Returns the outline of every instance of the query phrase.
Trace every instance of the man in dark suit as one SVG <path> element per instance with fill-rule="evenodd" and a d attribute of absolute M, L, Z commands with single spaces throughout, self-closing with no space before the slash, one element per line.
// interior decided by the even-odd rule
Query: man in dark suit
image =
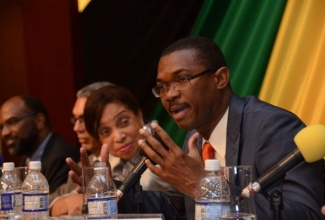
<path fill-rule="evenodd" d="M 180 40 L 169 46 L 161 55 L 158 66 L 157 84 L 153 89 L 154 95 L 160 98 L 165 108 L 181 129 L 189 131 L 184 143 L 183 149 L 176 145 L 167 133 L 156 123 L 150 124 L 154 130 L 160 137 L 167 149 L 155 138 L 143 129 L 139 130 L 144 139 L 139 140 L 139 145 L 153 162 L 146 160 L 147 167 L 155 174 L 165 181 L 171 184 L 180 193 L 174 192 L 163 193 L 144 190 L 139 211 L 143 213 L 163 213 L 166 219 L 194 219 L 194 204 L 195 189 L 204 172 L 204 168 L 201 153 L 202 144 L 207 141 L 213 146 L 215 155 L 224 165 L 252 165 L 253 182 L 264 175 L 269 169 L 295 149 L 294 137 L 305 125 L 297 116 L 285 110 L 261 101 L 254 97 L 239 97 L 233 94 L 229 80 L 230 74 L 224 56 L 218 46 L 209 39 L 201 37 L 189 37 Z M 282 219 L 302 219 L 307 220 L 323 219 L 320 209 L 324 203 L 322 173 L 323 160 L 312 163 L 302 162 L 286 173 L 280 182 L 282 186 L 283 208 L 281 215 Z M 254 196 L 256 208 L 257 219 L 270 220 L 274 218 L 269 199 L 274 185 Z M 119 213 L 126 213 L 134 211 L 132 207 L 134 203 L 133 188 L 119 200 Z M 103 145 L 101 155 L 102 159 L 108 151 Z M 155 167 L 154 162 L 160 165 Z"/>
<path fill-rule="evenodd" d="M 26 165 L 30 161 L 42 161 L 42 172 L 48 181 L 50 188 L 50 193 L 54 191 L 57 187 L 66 182 L 68 176 L 69 168 L 65 161 L 65 157 L 71 157 L 79 161 L 79 156 L 78 149 L 68 144 L 59 136 L 51 131 L 49 118 L 47 110 L 43 103 L 35 97 L 27 96 L 15 96 L 2 103 L 0 114 L 0 125 L 1 137 L 10 154 L 15 155 L 23 155 L 22 165 Z"/>
<path fill-rule="evenodd" d="M 245 97 L 241 98 L 233 94 L 229 80 L 230 74 L 224 57 L 220 49 L 211 40 L 201 37 L 188 37 L 171 44 L 163 53 L 158 64 L 157 84 L 153 89 L 154 95 L 160 98 L 165 108 L 181 129 L 189 131 L 184 143 L 184 150 L 177 146 L 167 134 L 156 124 L 151 125 L 170 150 L 167 150 L 155 139 L 143 130 L 139 131 L 148 142 L 141 140 L 140 146 L 151 159 L 160 166 L 155 166 L 147 159 L 146 164 L 151 171 L 170 184 L 179 191 L 185 194 L 186 209 L 187 219 L 194 219 L 194 196 L 195 188 L 203 173 L 203 163 L 201 157 L 201 147 L 204 142 L 210 142 L 223 165 L 253 165 L 253 180 L 257 179 L 267 172 L 270 168 L 296 148 L 293 138 L 305 125 L 297 116 L 285 110 L 261 101 L 254 97 Z M 283 204 L 282 219 L 323 219 L 320 212 L 320 208 L 323 203 L 322 160 L 314 163 L 302 162 L 286 173 L 282 181 Z M 254 195 L 257 219 L 273 219 L 273 213 L 271 209 L 269 199 L 273 186 Z"/>

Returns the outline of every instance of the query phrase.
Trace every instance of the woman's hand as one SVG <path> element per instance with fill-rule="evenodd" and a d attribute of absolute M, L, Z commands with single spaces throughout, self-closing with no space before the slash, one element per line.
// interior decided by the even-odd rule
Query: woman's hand
<path fill-rule="evenodd" d="M 83 198 L 82 194 L 81 194 L 73 193 L 75 194 L 71 194 L 61 197 L 55 201 L 51 208 L 51 216 L 60 216 L 64 215 L 81 214 L 82 208 L 82 203 Z"/>

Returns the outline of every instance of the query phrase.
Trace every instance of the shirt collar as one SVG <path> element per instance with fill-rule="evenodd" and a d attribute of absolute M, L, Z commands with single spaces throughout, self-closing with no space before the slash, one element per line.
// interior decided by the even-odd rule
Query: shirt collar
<path fill-rule="evenodd" d="M 41 159 L 47 144 L 49 140 L 52 135 L 52 133 L 50 132 L 43 141 L 31 157 L 30 160 L 31 161 L 41 161 Z"/>
<path fill-rule="evenodd" d="M 220 156 L 224 158 L 225 156 L 226 148 L 227 126 L 229 110 L 229 106 L 226 111 L 217 125 L 213 130 L 210 136 L 210 138 L 209 140 L 204 140 L 203 138 L 203 145 L 204 143 L 204 142 L 208 141 L 219 154 Z"/>

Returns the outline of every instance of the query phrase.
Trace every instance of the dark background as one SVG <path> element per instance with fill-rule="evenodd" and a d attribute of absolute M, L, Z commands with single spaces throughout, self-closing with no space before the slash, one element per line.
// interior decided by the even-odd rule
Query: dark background
<path fill-rule="evenodd" d="M 151 89 L 155 83 L 157 61 L 163 49 L 171 43 L 182 37 L 188 36 L 202 5 L 203 0 L 138 0 L 113 1 L 107 0 L 92 0 L 82 13 L 78 12 L 76 0 L 0 0 L 0 104 L 13 95 L 32 95 L 41 99 L 49 109 L 53 131 L 62 136 L 69 142 L 77 146 L 77 142 L 69 120 L 74 102 L 76 91 L 85 85 L 97 81 L 107 81 L 124 86 L 131 90 L 142 105 L 145 114 L 149 119 L 159 101 L 152 96 Z M 6 161 L 17 161 L 18 157 L 10 157 L 3 145 L 3 151 Z"/>
<path fill-rule="evenodd" d="M 98 0 L 93 0 L 84 11 L 81 15 L 81 27 L 84 64 L 83 68 L 86 83 L 101 80 L 107 80 L 127 87 L 137 96 L 142 103 L 147 114 L 145 115 L 150 115 L 156 101 L 151 92 L 151 88 L 155 85 L 156 67 L 161 51 L 172 42 L 179 38 L 189 35 L 192 26 L 196 18 L 201 5 L 202 1 L 193 0 L 187 1 L 137 1 L 131 0 L 118 3 L 116 1 Z"/>

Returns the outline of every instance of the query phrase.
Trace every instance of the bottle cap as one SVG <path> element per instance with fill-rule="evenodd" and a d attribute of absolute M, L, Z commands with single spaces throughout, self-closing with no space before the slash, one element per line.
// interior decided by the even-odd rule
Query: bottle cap
<path fill-rule="evenodd" d="M 216 159 L 206 159 L 205 162 L 205 170 L 208 171 L 215 171 L 220 170 L 220 161 Z"/>
<path fill-rule="evenodd" d="M 97 163 L 96 163 L 93 169 L 95 170 L 93 171 L 97 170 L 101 170 L 108 169 L 108 167 L 107 167 L 105 162 L 99 162 Z"/>
<path fill-rule="evenodd" d="M 99 161 L 94 164 L 94 168 L 99 167 L 106 167 L 106 163 L 104 162 Z"/>
<path fill-rule="evenodd" d="M 15 165 L 14 164 L 13 162 L 7 162 L 3 163 L 3 171 L 10 171 L 14 170 Z"/>
<path fill-rule="evenodd" d="M 108 170 L 108 167 L 104 166 L 100 166 L 99 168 L 98 166 L 93 168 L 95 170 L 93 171 L 100 170 Z"/>
<path fill-rule="evenodd" d="M 41 170 L 41 161 L 30 161 L 29 164 L 29 169 L 36 170 Z"/>

